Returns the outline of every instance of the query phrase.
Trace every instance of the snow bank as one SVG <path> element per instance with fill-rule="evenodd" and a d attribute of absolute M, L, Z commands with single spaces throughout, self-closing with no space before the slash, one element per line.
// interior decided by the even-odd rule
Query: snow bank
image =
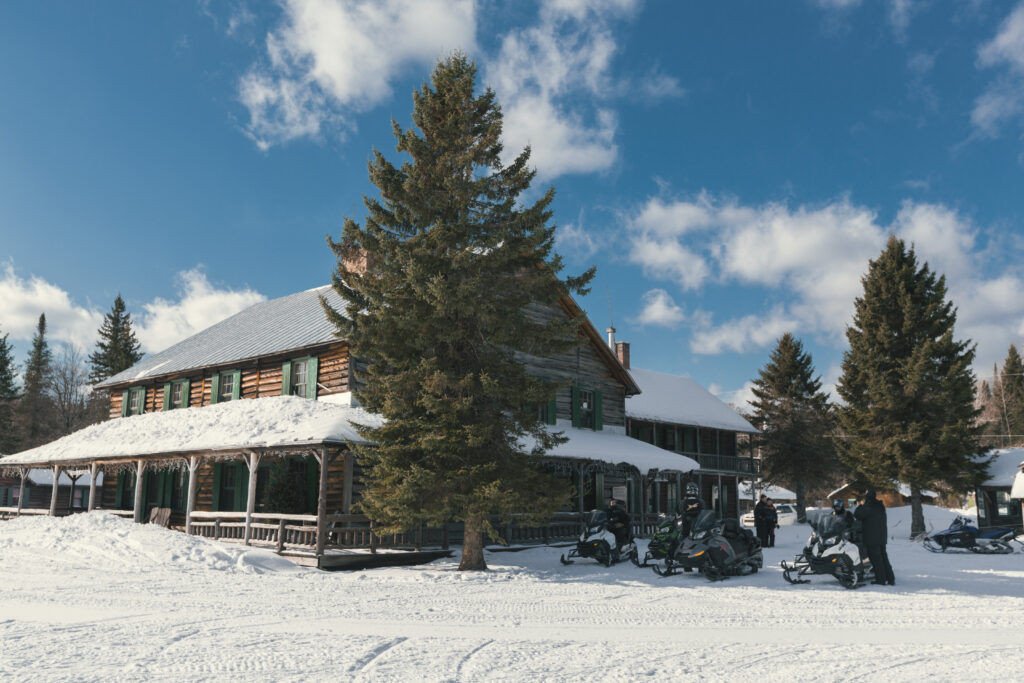
<path fill-rule="evenodd" d="M 33 516 L 19 518 L 0 523 L 0 556 L 14 552 L 58 559 L 63 563 L 117 571 L 136 570 L 184 573 L 210 571 L 252 574 L 299 571 L 297 566 L 269 551 L 228 545 L 152 525 L 141 525 L 108 513 L 98 511 L 62 517 Z"/>
<path fill-rule="evenodd" d="M 12 466 L 77 461 L 93 458 L 263 447 L 283 447 L 301 443 L 331 441 L 366 442 L 356 431 L 356 424 L 378 425 L 382 419 L 358 407 L 335 405 L 289 396 L 281 396 L 233 401 L 209 406 L 158 412 L 116 419 L 91 426 L 43 446 L 0 459 L 0 468 Z"/>

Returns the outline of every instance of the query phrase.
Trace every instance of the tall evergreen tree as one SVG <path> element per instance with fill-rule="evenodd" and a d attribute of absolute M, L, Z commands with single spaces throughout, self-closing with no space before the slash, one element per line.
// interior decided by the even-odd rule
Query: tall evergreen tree
<path fill-rule="evenodd" d="M 863 281 L 864 295 L 856 300 L 854 321 L 847 329 L 849 348 L 844 354 L 838 392 L 846 403 L 839 411 L 844 434 L 840 456 L 862 481 L 880 488 L 891 488 L 897 480 L 910 485 L 912 514 L 911 535 L 925 531 L 920 491 L 925 487 L 964 489 L 975 484 L 985 473 L 987 462 L 977 459 L 984 451 L 979 439 L 982 429 L 976 419 L 980 411 L 974 405 L 975 381 L 971 368 L 975 350 L 969 343 L 954 340 L 955 308 L 946 298 L 945 277 L 937 277 L 926 264 L 919 267 L 913 248 L 909 249 L 893 235 L 877 260 L 871 261 Z"/>
<path fill-rule="evenodd" d="M 9 454 L 18 451 L 18 436 L 16 431 L 15 414 L 15 403 L 18 398 L 18 392 L 15 379 L 13 352 L 12 346 L 8 342 L 8 334 L 0 336 L 0 454 Z"/>
<path fill-rule="evenodd" d="M 96 351 L 89 356 L 90 371 L 89 378 L 90 383 L 95 384 L 116 374 L 136 364 L 143 356 L 140 350 L 141 346 L 132 328 L 131 315 L 126 312 L 125 304 L 120 294 L 118 294 L 109 313 L 105 315 L 101 327 L 98 331 L 99 338 L 96 347 Z"/>
<path fill-rule="evenodd" d="M 53 420 L 52 404 L 48 393 L 52 362 L 52 354 L 46 339 L 46 321 L 45 314 L 41 314 L 37 325 L 37 329 L 33 339 L 29 357 L 25 366 L 23 394 L 19 406 L 22 426 L 23 448 L 31 448 L 50 440 Z"/>
<path fill-rule="evenodd" d="M 993 400 L 997 402 L 996 408 L 1001 412 L 1003 427 L 1007 436 L 1005 445 L 1010 446 L 1024 442 L 1024 394 L 1024 363 L 1015 346 L 1011 343 L 999 377 L 999 392 L 997 396 L 993 396 Z"/>
<path fill-rule="evenodd" d="M 584 293 L 594 269 L 577 278 L 556 279 L 563 264 L 553 249 L 554 227 L 549 225 L 552 188 L 529 207 L 518 204 L 536 174 L 528 168 L 529 148 L 507 166 L 500 164 L 502 116 L 491 89 L 475 95 L 476 66 L 459 54 L 439 62 L 429 81 L 414 93 L 413 130 L 392 123 L 398 150 L 411 158 L 397 168 L 376 150 L 368 170 L 381 198 L 364 198 L 368 213 L 364 227 L 347 218 L 340 242 L 329 241 L 339 261 L 332 284 L 346 302 L 346 318 L 327 307 L 328 316 L 368 366 L 357 377 L 359 402 L 387 419 L 383 426 L 361 430 L 374 445 L 357 451 L 369 468 L 369 482 L 360 503 L 362 510 L 391 531 L 451 519 L 465 523 L 461 570 L 484 569 L 483 535 L 499 536 L 489 516 L 526 512 L 537 518 L 553 513 L 569 494 L 568 488 L 538 468 L 538 459 L 522 453 L 521 439 L 532 436 L 536 456 L 562 441 L 544 429 L 537 411 L 526 408 L 546 403 L 558 387 L 528 376 L 518 353 L 549 356 L 575 349 L 581 320 L 558 317 L 548 322 L 527 312 L 539 305 L 555 306 L 564 292 Z"/>
<path fill-rule="evenodd" d="M 757 441 L 761 448 L 765 480 L 791 485 L 795 491 L 798 521 L 806 522 L 805 499 L 808 488 L 820 485 L 836 467 L 833 434 L 833 415 L 826 395 L 822 392 L 820 377 L 815 377 L 811 355 L 804 351 L 802 343 L 787 332 L 780 338 L 767 363 L 759 373 L 752 390 L 755 398 L 753 402 L 755 423 L 763 431 Z"/>

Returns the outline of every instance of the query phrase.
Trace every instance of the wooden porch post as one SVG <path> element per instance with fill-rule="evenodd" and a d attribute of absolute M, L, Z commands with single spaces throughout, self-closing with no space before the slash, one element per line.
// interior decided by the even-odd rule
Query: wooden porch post
<path fill-rule="evenodd" d="M 96 482 L 99 467 L 97 463 L 94 462 L 90 464 L 90 482 L 89 495 L 87 509 L 90 512 L 94 510 L 95 506 Z"/>
<path fill-rule="evenodd" d="M 50 516 L 56 516 L 58 490 L 58 482 L 62 467 L 55 465 L 53 467 L 53 482 L 51 494 L 51 501 L 49 511 Z"/>
<path fill-rule="evenodd" d="M 20 478 L 19 497 L 17 509 L 17 513 L 19 517 L 24 504 L 26 489 L 27 468 L 20 468 Z"/>
<path fill-rule="evenodd" d="M 197 472 L 199 461 L 198 456 L 190 456 L 188 462 L 188 471 L 189 475 L 188 490 L 186 512 L 186 520 L 185 529 L 187 534 L 192 534 L 192 514 L 194 510 L 197 486 Z"/>
<path fill-rule="evenodd" d="M 69 495 L 67 510 L 70 514 L 73 510 L 73 502 L 76 485 L 78 480 L 82 475 L 80 474 L 72 475 L 70 471 L 67 474 L 71 484 Z"/>
<path fill-rule="evenodd" d="M 314 454 L 320 465 L 319 493 L 318 498 L 316 533 L 316 554 L 317 558 L 322 557 L 326 541 L 326 521 L 327 495 L 327 470 L 329 462 L 328 448 L 324 446 L 319 455 Z"/>
<path fill-rule="evenodd" d="M 257 479 L 257 471 L 261 457 L 260 453 L 254 452 L 243 454 L 249 471 L 247 501 L 244 534 L 244 542 L 247 546 L 250 542 L 251 536 L 252 515 L 254 511 Z"/>
<path fill-rule="evenodd" d="M 354 452 L 350 449 L 345 451 L 344 456 L 344 473 L 343 496 L 343 505 L 342 510 L 344 514 L 350 514 L 353 494 Z"/>
<path fill-rule="evenodd" d="M 143 483 L 143 477 L 145 466 L 145 462 L 140 459 L 137 463 L 136 483 L 135 483 L 133 516 L 135 523 L 142 523 L 143 509 L 142 493 Z"/>

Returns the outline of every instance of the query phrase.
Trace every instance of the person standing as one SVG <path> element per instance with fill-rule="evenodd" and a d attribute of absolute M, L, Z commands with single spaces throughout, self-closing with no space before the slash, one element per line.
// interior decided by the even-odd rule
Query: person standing
<path fill-rule="evenodd" d="M 768 534 L 769 524 L 768 519 L 769 515 L 766 495 L 761 494 L 758 502 L 754 508 L 755 533 L 763 548 L 768 546 Z"/>
<path fill-rule="evenodd" d="M 874 570 L 875 578 L 871 583 L 878 585 L 895 585 L 894 573 L 887 554 L 887 516 L 884 504 L 878 500 L 875 490 L 869 488 L 865 493 L 863 503 L 854 510 L 854 518 L 862 523 L 861 536 Z"/>
<path fill-rule="evenodd" d="M 779 528 L 778 519 L 778 513 L 771 498 L 767 498 L 766 503 L 768 508 L 767 515 L 768 520 L 767 535 L 767 543 L 766 547 L 775 547 L 775 531 Z"/>

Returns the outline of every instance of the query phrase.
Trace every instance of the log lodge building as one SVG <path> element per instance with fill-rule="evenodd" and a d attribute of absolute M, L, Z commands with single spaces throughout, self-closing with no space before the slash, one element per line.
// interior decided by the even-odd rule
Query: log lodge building
<path fill-rule="evenodd" d="M 352 392 L 355 361 L 324 315 L 320 296 L 340 311 L 344 304 L 330 286 L 326 286 L 259 303 L 142 361 L 97 385 L 110 393 L 110 419 L 31 450 L 0 458 L 0 471 L 21 481 L 17 496 L 10 485 L 0 516 L 64 512 L 53 487 L 49 510 L 29 507 L 24 487 L 31 469 L 50 468 L 55 482 L 63 475 L 84 473 L 89 484 L 86 509 L 105 509 L 141 522 L 154 518 L 189 533 L 271 547 L 303 564 L 329 567 L 332 554 L 365 547 L 443 545 L 459 541 L 460 528 L 418 529 L 386 539 L 374 533 L 371 521 L 352 512 L 361 490 L 362 470 L 348 444 L 364 443 L 353 426 L 379 419 L 360 408 Z M 626 501 L 642 534 L 661 512 L 673 510 L 687 481 L 700 481 L 706 503 L 725 516 L 737 516 L 736 480 L 758 475 L 757 460 L 736 450 L 736 434 L 756 432 L 745 420 L 690 379 L 629 368 L 629 344 L 605 342 L 585 317 L 577 351 L 554 358 L 520 357 L 532 375 L 568 385 L 547 405 L 538 407 L 542 418 L 569 440 L 546 454 L 543 463 L 557 476 L 572 480 L 574 493 L 563 514 L 542 528 L 504 527 L 503 536 L 510 543 L 543 542 L 576 534 L 577 513 L 605 505 L 612 496 Z M 292 511 L 271 510 L 269 490 L 283 477 L 295 494 Z M 559 310 L 538 308 L 537 315 L 582 315 L 573 298 L 561 298 Z"/>

